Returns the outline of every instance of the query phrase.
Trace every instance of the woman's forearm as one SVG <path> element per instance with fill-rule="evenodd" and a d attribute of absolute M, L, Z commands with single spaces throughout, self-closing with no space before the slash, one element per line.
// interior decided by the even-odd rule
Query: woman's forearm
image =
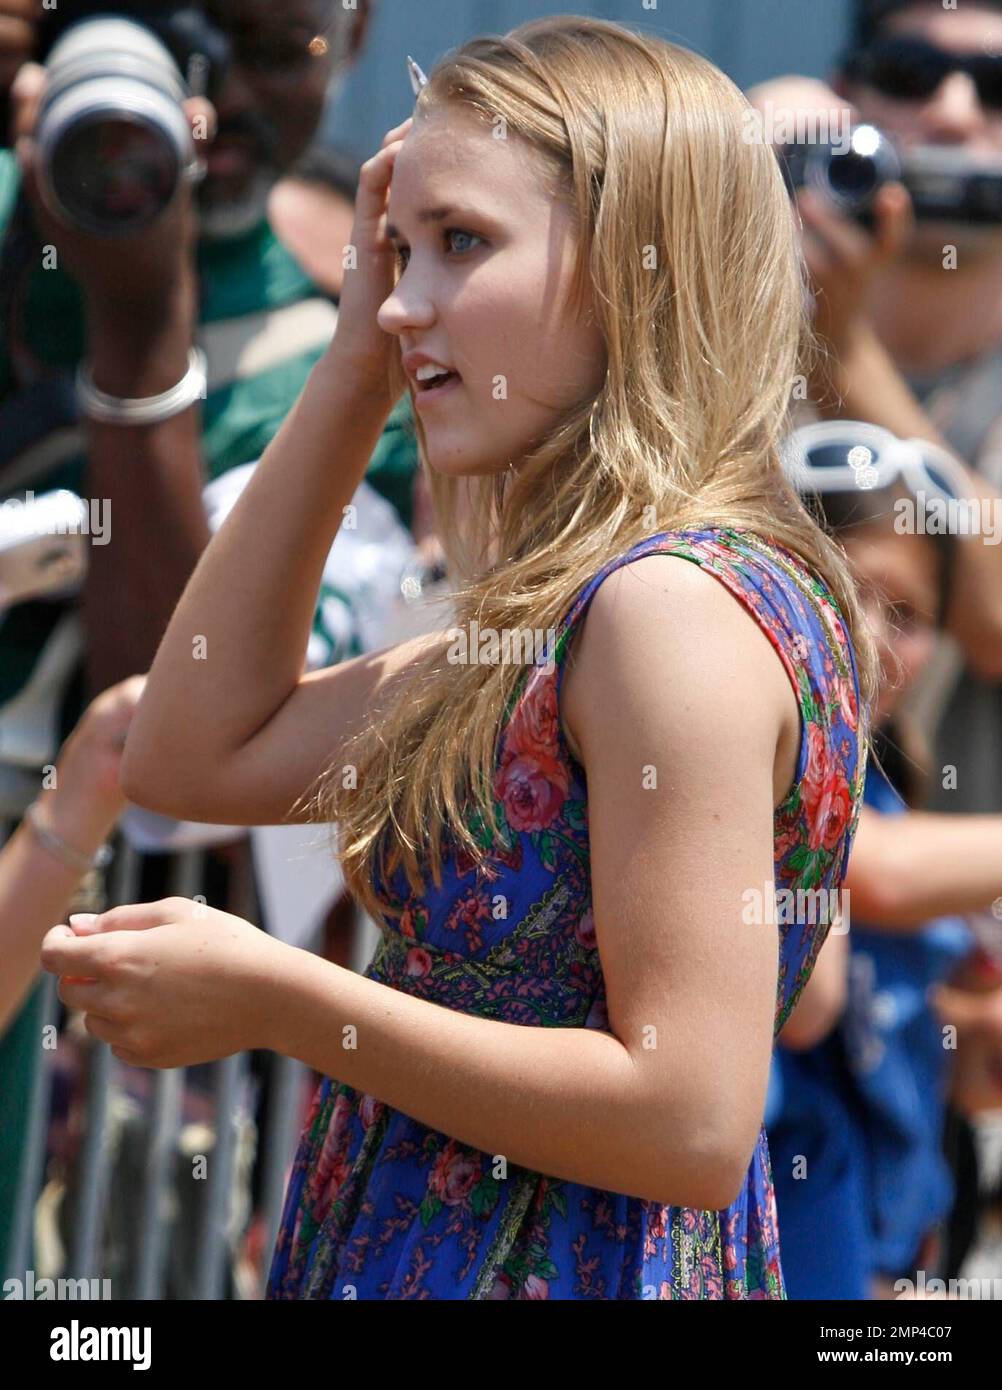
<path fill-rule="evenodd" d="M 948 815 L 914 812 L 899 816 L 885 816 L 864 807 L 845 877 L 853 920 L 892 930 L 906 930 L 921 926 L 932 917 L 982 911 L 1002 895 L 1002 815 Z"/>
<path fill-rule="evenodd" d="M 916 437 L 928 439 L 946 448 L 950 447 L 929 418 L 870 324 L 864 320 L 855 324 L 848 342 L 826 344 L 830 355 L 816 370 L 811 379 L 811 394 L 821 416 L 830 420 L 862 420 L 885 428 L 903 438 Z"/>
<path fill-rule="evenodd" d="M 262 1044 L 373 1096 L 434 1129 L 506 1162 L 570 1181 L 672 1204 L 715 1210 L 733 1200 L 735 1163 L 706 1120 L 689 1115 L 662 1090 L 657 1100 L 644 1092 L 640 1069 L 628 1049 L 612 1034 L 590 1029 L 523 1026 L 471 1016 L 414 997 L 290 947 L 282 952 L 280 969 L 265 979 L 254 1011 L 268 1035 Z"/>
<path fill-rule="evenodd" d="M 19 1008 L 40 971 L 39 955 L 43 938 L 54 924 L 64 918 L 70 901 L 81 880 L 81 873 L 60 861 L 38 842 L 29 826 L 21 824 L 0 853 L 0 1035 L 4 1032 Z M 82 853 L 90 855 L 96 852 L 104 836 L 99 826 L 89 834 L 75 825 L 73 831 L 62 836 Z M 46 814 L 46 824 L 57 833 L 63 828 L 59 822 Z"/>
<path fill-rule="evenodd" d="M 354 371 L 350 360 L 332 346 L 314 369 L 301 396 L 263 456 L 229 516 L 202 555 L 163 637 L 130 733 L 123 765 L 123 785 L 183 779 L 217 769 L 265 724 L 290 694 L 301 676 L 324 564 L 343 516 L 365 472 L 393 403 L 388 390 Z"/>

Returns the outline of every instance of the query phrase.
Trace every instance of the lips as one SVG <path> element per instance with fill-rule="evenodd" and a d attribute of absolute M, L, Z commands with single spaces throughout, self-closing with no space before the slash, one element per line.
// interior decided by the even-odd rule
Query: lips
<path fill-rule="evenodd" d="M 255 168 L 255 148 L 253 142 L 243 139 L 223 137 L 216 139 L 206 152 L 206 164 L 213 173 L 222 174 L 247 174 Z"/>

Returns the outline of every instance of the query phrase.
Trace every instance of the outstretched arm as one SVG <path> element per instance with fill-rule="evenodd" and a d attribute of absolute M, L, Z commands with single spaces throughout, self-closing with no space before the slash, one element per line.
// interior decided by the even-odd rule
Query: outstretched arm
<path fill-rule="evenodd" d="M 45 934 L 71 903 L 85 872 L 44 842 L 46 836 L 54 836 L 78 856 L 92 858 L 113 828 L 125 804 L 117 783 L 122 744 L 145 678 L 135 676 L 102 693 L 92 702 L 61 750 L 52 784 L 41 791 L 34 806 L 42 836 L 24 819 L 0 852 L 0 1036 L 18 1011 L 39 973 L 39 951 Z"/>
<path fill-rule="evenodd" d="M 852 916 L 867 924 L 893 931 L 916 929 L 935 916 L 982 911 L 1002 894 L 1002 816 L 941 814 L 914 812 L 891 816 L 863 807 L 844 882 L 849 892 Z"/>

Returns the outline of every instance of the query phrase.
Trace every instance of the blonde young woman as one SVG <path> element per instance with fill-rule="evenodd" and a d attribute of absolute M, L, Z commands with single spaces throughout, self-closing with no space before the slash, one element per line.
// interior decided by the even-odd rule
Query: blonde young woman
<path fill-rule="evenodd" d="M 859 809 L 873 664 L 844 562 L 782 481 L 777 455 L 806 322 L 795 222 L 771 151 L 744 138 L 746 100 L 713 65 L 684 49 L 598 21 L 563 16 L 469 43 L 439 64 L 408 120 L 362 169 L 350 273 L 335 338 L 237 506 L 201 560 L 165 634 L 126 748 L 122 782 L 130 798 L 168 813 L 226 823 L 314 820 L 338 824 L 349 885 L 383 925 L 382 944 L 364 977 L 272 940 L 242 920 L 177 899 L 126 907 L 50 932 L 42 959 L 49 970 L 94 981 L 62 985 L 62 996 L 126 1062 L 166 1068 L 264 1046 L 301 1059 L 324 1074 L 295 1158 L 268 1291 L 272 1298 L 783 1298 L 763 1109 L 772 1043 L 808 978 L 828 923 L 777 916 L 771 888 L 838 888 Z M 453 575 L 453 628 L 304 677 L 303 658 L 322 563 L 399 389 L 401 353 Z M 499 659 L 505 629 L 542 636 L 538 664 Z M 426 364 L 453 372 L 437 389 L 424 379 Z"/>

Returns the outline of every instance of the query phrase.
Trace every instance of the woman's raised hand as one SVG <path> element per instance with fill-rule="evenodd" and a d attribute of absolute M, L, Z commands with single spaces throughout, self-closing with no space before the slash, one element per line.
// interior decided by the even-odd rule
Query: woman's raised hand
<path fill-rule="evenodd" d="M 354 369 L 382 386 L 386 383 L 394 340 L 378 326 L 377 313 L 394 288 L 394 250 L 386 235 L 388 199 L 395 159 L 413 124 L 411 117 L 386 134 L 379 152 L 362 166 L 356 201 L 351 247 L 353 254 L 346 267 L 333 348 L 350 359 Z"/>

